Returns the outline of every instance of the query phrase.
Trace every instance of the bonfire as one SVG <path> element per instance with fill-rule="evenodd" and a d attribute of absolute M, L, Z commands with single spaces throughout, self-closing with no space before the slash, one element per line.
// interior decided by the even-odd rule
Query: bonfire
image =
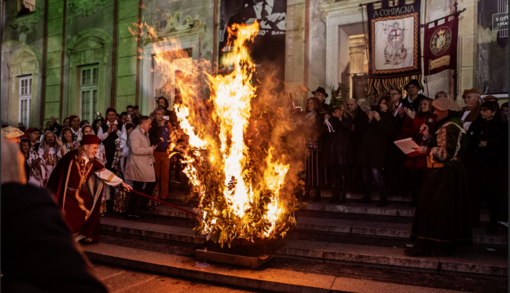
<path fill-rule="evenodd" d="M 228 28 L 230 52 L 225 60 L 231 65 L 228 73 L 214 75 L 212 66 L 205 60 L 192 60 L 186 67 L 181 64 L 172 84 L 166 83 L 168 92 L 174 91 L 180 94 L 174 103 L 174 109 L 179 123 L 171 134 L 172 143 L 170 156 L 178 154 L 184 171 L 189 180 L 191 192 L 184 197 L 184 201 L 199 201 L 197 210 L 199 223 L 194 229 L 196 234 L 207 235 L 208 240 L 230 247 L 237 240 L 255 241 L 265 239 L 283 238 L 296 222 L 292 214 L 299 208 L 295 193 L 302 189 L 303 182 L 298 177 L 304 160 L 304 143 L 302 131 L 297 130 L 292 115 L 296 115 L 292 108 L 293 103 L 285 95 L 274 90 L 277 82 L 270 70 L 261 71 L 251 60 L 248 47 L 258 33 L 259 23 L 248 25 L 238 25 Z M 176 71 L 177 60 L 190 59 L 184 50 L 168 50 L 162 45 L 155 46 L 155 59 L 161 74 L 169 76 Z M 154 30 L 150 28 L 146 31 L 149 37 L 159 40 Z M 179 44 L 174 40 L 166 40 L 174 48 Z"/>

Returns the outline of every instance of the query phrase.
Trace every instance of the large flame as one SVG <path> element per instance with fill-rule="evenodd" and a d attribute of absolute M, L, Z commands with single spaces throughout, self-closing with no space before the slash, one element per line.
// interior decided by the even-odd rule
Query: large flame
<path fill-rule="evenodd" d="M 169 93 L 175 89 L 180 93 L 181 100 L 174 103 L 174 109 L 180 126 L 172 134 L 172 148 L 180 149 L 185 173 L 190 181 L 192 195 L 199 200 L 200 225 L 194 229 L 199 233 L 206 234 L 213 241 L 230 244 L 235 239 L 271 238 L 279 235 L 284 236 L 286 232 L 295 222 L 291 215 L 297 205 L 290 200 L 282 200 L 286 178 L 290 168 L 288 156 L 276 150 L 270 141 L 267 149 L 260 148 L 265 157 L 260 161 L 260 153 L 254 154 L 248 142 L 247 133 L 250 126 L 257 125 L 252 116 L 252 103 L 258 89 L 252 82 L 255 66 L 250 57 L 247 45 L 252 42 L 259 29 L 259 24 L 256 22 L 250 25 L 235 25 L 228 29 L 230 51 L 225 61 L 232 66 L 230 73 L 223 75 L 210 75 L 210 65 L 202 60 L 191 60 L 188 68 L 175 60 L 190 60 L 185 50 L 180 50 L 178 42 L 168 40 L 173 49 L 169 49 L 168 45 L 154 45 L 155 57 L 160 73 L 167 77 L 174 77 L 173 72 L 179 71 L 179 76 L 175 76 L 173 86 L 164 86 Z M 267 138 L 276 141 L 283 131 L 275 131 Z M 153 30 L 149 27 L 148 34 L 151 39 L 157 39 Z M 287 188 L 284 194 L 293 196 L 293 188 Z M 203 86 L 204 79 L 207 83 L 208 93 L 204 93 Z M 253 157 L 257 156 L 257 163 Z"/>

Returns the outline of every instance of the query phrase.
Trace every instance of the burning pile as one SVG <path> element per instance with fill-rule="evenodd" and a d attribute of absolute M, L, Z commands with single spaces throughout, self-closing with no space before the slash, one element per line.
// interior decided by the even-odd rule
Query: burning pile
<path fill-rule="evenodd" d="M 185 173 L 190 181 L 191 192 L 184 200 L 198 200 L 199 225 L 193 229 L 198 234 L 207 235 L 207 239 L 230 247 L 234 240 L 241 239 L 252 241 L 256 239 L 269 239 L 280 236 L 284 237 L 289 229 L 296 224 L 292 214 L 297 208 L 297 201 L 293 193 L 304 183 L 298 179 L 298 172 L 302 167 L 304 151 L 301 131 L 295 130 L 295 125 L 290 116 L 289 103 L 275 93 L 272 75 L 264 73 L 260 76 L 251 60 L 247 46 L 258 33 L 259 25 L 255 23 L 251 25 L 235 25 L 229 29 L 229 44 L 231 51 L 227 58 L 232 67 L 230 73 L 222 75 L 212 75 L 210 64 L 203 60 L 191 60 L 184 50 L 170 50 L 155 46 L 155 59 L 161 72 L 168 77 L 176 71 L 180 60 L 190 60 L 188 65 L 180 64 L 173 85 L 166 86 L 169 93 L 175 89 L 180 93 L 180 99 L 175 101 L 174 108 L 180 126 L 171 134 L 173 143 L 177 147 Z M 147 32 L 151 38 L 158 38 L 150 28 Z M 174 47 L 179 44 L 172 42 Z"/>

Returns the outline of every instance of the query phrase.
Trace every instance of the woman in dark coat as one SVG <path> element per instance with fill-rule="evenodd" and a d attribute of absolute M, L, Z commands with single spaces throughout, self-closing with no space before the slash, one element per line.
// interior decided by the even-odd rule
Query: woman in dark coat
<path fill-rule="evenodd" d="M 395 118 L 392 113 L 393 111 L 393 104 L 389 96 L 383 96 L 378 100 L 379 111 L 369 111 L 369 121 L 368 125 L 364 126 L 360 148 L 358 155 L 357 162 L 363 166 L 364 182 L 364 194 L 362 200 L 364 202 L 369 202 L 371 199 L 371 186 L 372 180 L 375 180 L 381 201 L 376 206 L 382 207 L 387 205 L 386 187 L 382 176 L 382 172 L 385 160 L 385 156 L 387 143 L 386 142 L 387 138 L 391 133 L 395 124 Z"/>
<path fill-rule="evenodd" d="M 480 217 L 481 201 L 482 194 L 487 199 L 490 212 L 490 225 L 487 232 L 492 234 L 497 232 L 499 203 L 498 195 L 498 178 L 499 166 L 507 151 L 507 124 L 503 122 L 500 114 L 498 102 L 492 101 L 487 101 L 482 104 L 480 108 L 480 116 L 470 126 L 467 132 L 468 140 L 468 146 L 466 152 L 466 162 L 468 165 L 468 175 L 471 198 L 472 215 L 472 219 L 474 226 L 478 225 Z"/>
<path fill-rule="evenodd" d="M 298 119 L 297 124 L 303 127 L 306 135 L 306 146 L 305 179 L 305 194 L 303 201 L 309 200 L 310 196 L 310 191 L 313 187 L 315 190 L 315 194 L 313 201 L 321 201 L 321 188 L 324 183 L 324 171 L 322 163 L 322 153 L 321 134 L 324 129 L 324 120 L 320 112 L 322 109 L 319 99 L 312 97 L 307 100 L 306 114 L 302 119 Z"/>
<path fill-rule="evenodd" d="M 451 99 L 441 97 L 432 102 L 438 122 L 436 133 L 429 133 L 427 126 L 422 133 L 424 137 L 432 136 L 429 147 L 418 147 L 416 151 L 428 156 L 427 165 L 419 194 L 410 237 L 411 241 L 415 241 L 414 247 L 404 250 L 404 254 L 410 256 L 429 256 L 433 249 L 441 249 L 452 253 L 457 245 L 472 245 L 472 237 L 470 216 L 468 188 L 462 160 L 466 147 L 466 134 L 461 122 L 454 111 L 458 111 L 460 107 Z"/>
<path fill-rule="evenodd" d="M 347 110 L 344 102 L 338 99 L 329 107 L 331 110 L 330 116 L 325 122 L 325 131 L 323 134 L 323 163 L 327 170 L 327 174 L 331 176 L 332 180 L 332 195 L 331 203 L 341 202 L 345 202 L 346 196 L 346 182 L 345 178 L 353 161 L 353 157 L 351 145 L 352 118 Z"/>

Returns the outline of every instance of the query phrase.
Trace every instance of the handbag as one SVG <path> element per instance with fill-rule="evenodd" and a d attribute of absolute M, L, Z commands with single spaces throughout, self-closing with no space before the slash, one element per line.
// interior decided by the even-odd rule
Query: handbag
<path fill-rule="evenodd" d="M 427 161 L 427 168 L 442 168 L 444 165 L 444 163 L 437 162 L 433 161 L 432 160 L 430 156 L 428 156 L 426 157 Z"/>

